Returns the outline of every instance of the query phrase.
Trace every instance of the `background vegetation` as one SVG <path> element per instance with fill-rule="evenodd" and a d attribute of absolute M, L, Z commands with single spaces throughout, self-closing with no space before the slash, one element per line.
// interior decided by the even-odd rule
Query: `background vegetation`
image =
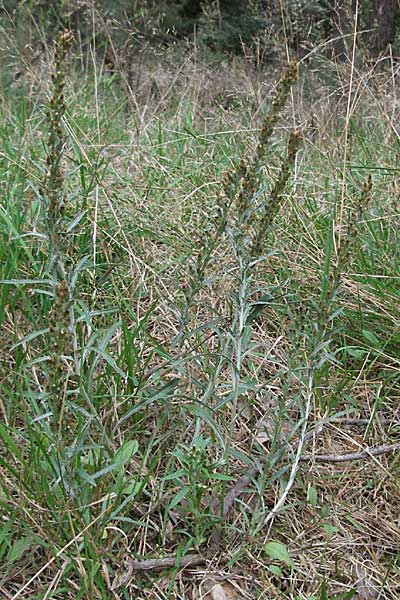
<path fill-rule="evenodd" d="M 0 166 L 0 318 L 1 322 L 0 461 L 0 591 L 6 599 L 205 598 L 284 598 L 302 600 L 399 598 L 400 587 L 399 466 L 400 281 L 399 258 L 398 2 L 382 2 L 29 2 L 3 2 L 1 9 Z"/>

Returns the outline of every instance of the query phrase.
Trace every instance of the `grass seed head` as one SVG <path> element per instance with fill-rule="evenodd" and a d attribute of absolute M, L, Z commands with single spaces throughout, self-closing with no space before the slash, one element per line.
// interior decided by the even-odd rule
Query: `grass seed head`
<path fill-rule="evenodd" d="M 257 151 L 257 158 L 259 162 L 263 161 L 271 137 L 282 112 L 286 104 L 292 87 L 297 82 L 297 64 L 295 59 L 293 59 L 282 73 L 278 86 L 276 94 L 271 104 L 271 108 L 269 113 L 265 118 L 261 129 Z"/>
<path fill-rule="evenodd" d="M 283 193 L 289 179 L 291 171 L 294 165 L 301 141 L 301 134 L 298 130 L 291 133 L 289 138 L 286 157 L 283 162 L 277 179 L 269 194 L 267 199 L 264 205 L 261 218 L 258 223 L 254 237 L 253 244 L 252 254 L 258 256 L 262 251 L 263 243 L 274 219 L 280 210 L 282 203 Z"/>
<path fill-rule="evenodd" d="M 52 267 L 57 271 L 57 264 L 61 259 L 63 248 L 65 242 L 63 232 L 65 204 L 64 193 L 64 177 L 62 169 L 62 162 L 65 146 L 65 138 L 62 125 L 62 121 L 66 110 L 64 95 L 66 72 L 66 59 L 68 51 L 72 43 L 72 34 L 68 30 L 60 33 L 55 43 L 54 66 L 51 78 L 53 87 L 52 96 L 49 102 L 47 113 L 48 131 L 46 164 L 47 168 L 43 189 L 45 194 L 46 225 L 49 243 L 49 256 Z"/>

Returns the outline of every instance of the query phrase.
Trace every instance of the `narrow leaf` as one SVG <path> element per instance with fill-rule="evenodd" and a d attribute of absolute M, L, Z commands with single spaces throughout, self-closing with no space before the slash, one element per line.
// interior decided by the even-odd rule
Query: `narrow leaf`
<path fill-rule="evenodd" d="M 185 486 L 178 492 L 169 505 L 168 509 L 170 510 L 173 508 L 183 500 L 190 490 L 190 486 Z"/>

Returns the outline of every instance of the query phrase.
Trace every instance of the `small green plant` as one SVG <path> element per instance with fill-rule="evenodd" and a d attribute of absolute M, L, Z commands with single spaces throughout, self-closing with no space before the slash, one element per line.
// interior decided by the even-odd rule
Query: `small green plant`
<path fill-rule="evenodd" d="M 164 481 L 173 483 L 178 490 L 166 508 L 168 513 L 176 507 L 193 523 L 193 532 L 192 543 L 195 547 L 199 547 L 205 542 L 210 531 L 219 517 L 211 512 L 211 501 L 215 490 L 220 489 L 221 483 L 231 481 L 230 477 L 221 472 L 224 467 L 224 462 L 220 460 L 211 460 L 209 455 L 212 450 L 211 440 L 200 435 L 195 438 L 193 445 L 189 448 L 184 445 L 177 446 L 172 455 L 179 469 L 167 475 Z"/>

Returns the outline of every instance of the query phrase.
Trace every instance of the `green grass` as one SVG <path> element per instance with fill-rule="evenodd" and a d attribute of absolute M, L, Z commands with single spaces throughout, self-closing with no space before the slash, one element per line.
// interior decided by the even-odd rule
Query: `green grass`
<path fill-rule="evenodd" d="M 43 189 L 46 171 L 46 80 L 23 101 L 20 90 L 2 92 L 0 150 L 0 342 L 1 357 L 0 435 L 0 588 L 5 598 L 190 598 L 207 578 L 201 570 L 182 580 L 179 568 L 137 575 L 116 591 L 109 590 L 125 559 L 206 552 L 216 522 L 222 531 L 221 548 L 207 565 L 211 574 L 233 580 L 250 598 L 350 598 L 362 585 L 380 588 L 382 600 L 397 598 L 399 592 L 398 453 L 358 463 L 297 463 L 296 450 L 321 422 L 325 427 L 305 453 L 341 454 L 399 441 L 400 303 L 398 173 L 399 146 L 394 127 L 390 129 L 381 95 L 377 109 L 366 92 L 350 122 L 350 148 L 345 174 L 343 237 L 348 219 L 369 173 L 373 178 L 372 197 L 359 222 L 351 222 L 351 255 L 341 265 L 340 278 L 331 278 L 337 256 L 333 231 L 342 194 L 344 118 L 326 126 L 321 113 L 320 136 L 311 141 L 307 134 L 282 198 L 282 208 L 264 231 L 260 255 L 250 255 L 246 235 L 253 241 L 260 221 L 251 213 L 229 212 L 227 228 L 214 235 L 224 173 L 255 152 L 268 99 L 260 114 L 253 115 L 239 94 L 234 108 L 225 110 L 211 96 L 207 111 L 199 103 L 195 77 L 183 100 L 170 88 L 159 103 L 150 98 L 135 115 L 126 110 L 126 98 L 118 83 L 99 67 L 96 77 L 73 70 L 66 77 L 65 148 L 62 150 L 63 185 L 67 206 L 62 219 L 65 264 L 73 319 L 64 323 L 66 351 L 60 351 L 60 388 L 51 400 L 47 381 L 54 377 L 52 323 L 60 327 L 71 312 L 54 314 L 60 278 L 50 271 Z M 265 167 L 251 201 L 267 198 L 286 154 L 288 131 L 292 128 L 290 110 L 282 118 L 266 149 Z M 222 497 L 254 463 L 259 465 L 226 519 L 210 510 L 210 498 Z M 295 89 L 293 109 L 296 115 L 313 108 L 303 107 Z M 363 427 L 349 423 L 349 417 L 367 419 Z M 75 347 L 68 349 L 68 334 L 74 333 Z"/>

